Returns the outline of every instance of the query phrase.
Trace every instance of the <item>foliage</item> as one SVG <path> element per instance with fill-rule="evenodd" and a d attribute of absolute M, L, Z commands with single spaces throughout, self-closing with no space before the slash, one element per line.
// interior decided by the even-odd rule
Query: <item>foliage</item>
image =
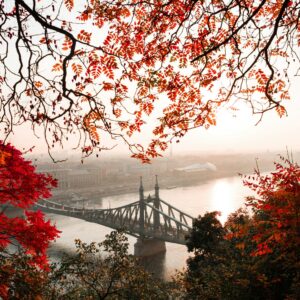
<path fill-rule="evenodd" d="M 194 256 L 187 261 L 187 271 L 179 274 L 177 279 L 182 289 L 182 293 L 187 299 L 297 299 L 300 293 L 299 279 L 300 271 L 299 243 L 300 239 L 299 226 L 299 176 L 300 172 L 298 164 L 283 159 L 286 165 L 275 163 L 276 170 L 269 175 L 261 175 L 258 170 L 255 176 L 245 180 L 245 184 L 257 192 L 257 197 L 249 197 L 246 202 L 253 210 L 251 215 L 245 210 L 240 209 L 229 217 L 223 227 L 217 219 L 217 213 L 208 213 L 196 220 L 187 241 L 188 250 L 193 252 Z"/>
<path fill-rule="evenodd" d="M 257 197 L 247 197 L 247 205 L 252 208 L 257 219 L 258 234 L 253 237 L 257 244 L 257 248 L 253 255 L 261 255 L 273 251 L 274 246 L 279 247 L 284 251 L 284 255 L 296 255 L 295 250 L 300 248 L 300 168 L 298 164 L 294 163 L 287 159 L 280 157 L 285 165 L 279 163 L 275 163 L 276 170 L 269 175 L 262 175 L 257 169 L 255 180 L 244 179 L 244 184 L 256 192 Z"/>
<path fill-rule="evenodd" d="M 21 270 L 37 268 L 47 269 L 47 262 L 46 251 L 50 241 L 54 240 L 58 235 L 57 229 L 48 221 L 44 220 L 43 214 L 39 211 L 34 212 L 28 210 L 34 203 L 43 198 L 51 197 L 50 188 L 55 186 L 56 182 L 51 176 L 43 174 L 36 173 L 35 168 L 30 161 L 23 160 L 22 153 L 9 144 L 6 144 L 0 141 L 0 203 L 1 207 L 0 218 L 0 266 L 1 270 L 0 281 L 0 296 L 5 299 L 10 292 L 10 288 L 23 276 Z M 7 213 L 12 207 L 18 210 L 22 217 L 9 217 Z M 17 262 L 21 262 L 19 266 Z"/>
<path fill-rule="evenodd" d="M 48 283 L 48 272 L 43 269 L 39 268 L 34 264 L 32 262 L 32 255 L 26 254 L 24 250 L 21 250 L 13 253 L 6 249 L 2 249 L 0 253 L 0 293 L 1 299 L 22 299 L 26 300 L 37 299 L 41 299 L 42 296 L 45 290 L 45 287 Z"/>
<path fill-rule="evenodd" d="M 76 10 L 74 0 L 62 0 L 55 2 L 17 0 L 13 1 L 3 0 L 0 6 L 0 39 L 3 49 L 0 55 L 1 122 L 5 134 L 10 134 L 15 126 L 29 121 L 35 129 L 42 125 L 49 149 L 60 143 L 64 144 L 69 137 L 75 134 L 85 155 L 91 154 L 96 148 L 103 149 L 108 147 L 104 142 L 107 135 L 114 139 L 119 138 L 127 143 L 134 156 L 145 162 L 167 148 L 167 143 L 173 140 L 179 141 L 190 129 L 203 126 L 207 128 L 216 124 L 216 115 L 220 106 L 227 105 L 236 111 L 235 100 L 248 102 L 254 114 L 262 114 L 275 108 L 280 117 L 286 114 L 284 103 L 289 97 L 288 91 L 291 61 L 295 69 L 299 68 L 299 0 L 260 1 L 248 0 L 231 0 L 195 1 L 191 0 L 151 1 L 114 0 L 110 1 L 76 1 Z M 137 144 L 132 135 L 141 131 L 149 119 L 155 120 L 152 130 L 153 136 L 148 146 Z"/>
<path fill-rule="evenodd" d="M 198 218 L 194 220 L 193 224 L 193 228 L 191 232 L 187 238 L 187 247 L 189 252 L 193 252 L 197 255 L 204 256 L 208 255 L 214 251 L 216 246 L 219 242 L 223 240 L 225 232 L 220 222 L 217 218 L 218 212 L 212 212 L 210 213 L 206 213 L 203 217 L 199 216 Z"/>
<path fill-rule="evenodd" d="M 47 299 L 151 299 L 167 299 L 168 295 L 167 286 L 158 280 L 154 278 L 140 267 L 136 258 L 128 254 L 128 246 L 127 239 L 121 231 L 112 231 L 103 242 L 98 244 L 94 243 L 88 244 L 83 243 L 79 240 L 76 241 L 77 253 L 73 256 L 68 256 L 64 257 L 59 265 L 54 268 L 50 276 L 50 283 L 48 287 L 48 294 L 43 296 Z"/>
<path fill-rule="evenodd" d="M 138 259 L 128 254 L 128 244 L 127 239 L 122 231 L 112 231 L 103 242 L 97 244 L 93 243 L 87 244 L 76 239 L 76 253 L 63 256 L 59 263 L 52 263 L 49 269 L 45 271 L 32 263 L 32 257 L 24 251 L 20 251 L 13 254 L 5 250 L 0 253 L 0 294 L 3 299 L 43 299 L 47 300 L 68 299 L 160 299 L 167 299 L 171 289 L 169 284 L 162 282 L 154 277 L 140 266 Z"/>

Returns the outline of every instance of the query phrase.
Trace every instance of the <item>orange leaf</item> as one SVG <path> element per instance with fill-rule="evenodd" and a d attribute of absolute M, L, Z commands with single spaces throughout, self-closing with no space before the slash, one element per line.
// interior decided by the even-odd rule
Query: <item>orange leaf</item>
<path fill-rule="evenodd" d="M 208 116 L 206 117 L 208 118 L 206 118 L 209 124 L 215 126 L 216 125 L 216 121 L 214 117 Z"/>
<path fill-rule="evenodd" d="M 114 86 L 112 83 L 104 82 L 103 83 L 103 87 L 104 91 L 113 90 Z"/>
<path fill-rule="evenodd" d="M 259 84 L 264 85 L 267 81 L 268 79 L 265 73 L 260 69 L 259 69 L 256 73 L 255 75 L 257 80 Z"/>
<path fill-rule="evenodd" d="M 87 43 L 90 43 L 91 35 L 92 34 L 85 31 L 86 30 L 81 30 L 77 37 L 79 40 Z"/>
<path fill-rule="evenodd" d="M 99 142 L 99 135 L 97 131 L 97 129 L 94 123 L 95 123 L 95 121 L 102 119 L 99 113 L 94 111 L 90 111 L 84 118 L 84 120 L 83 120 L 85 128 L 88 132 L 92 140 Z"/>
<path fill-rule="evenodd" d="M 153 104 L 151 103 L 144 103 L 143 105 L 143 109 L 146 114 L 149 115 L 150 115 L 154 108 Z"/>
<path fill-rule="evenodd" d="M 0 166 L 5 164 L 5 160 L 10 157 L 11 157 L 11 153 L 10 153 L 6 151 L 0 150 Z"/>
<path fill-rule="evenodd" d="M 34 84 L 36 88 L 41 88 L 43 84 L 43 83 L 39 81 L 35 81 Z"/>
<path fill-rule="evenodd" d="M 94 78 L 95 79 L 99 77 L 101 73 L 101 66 L 98 62 L 94 62 L 91 64 L 90 65 L 88 69 L 88 73 L 90 72 L 91 74 Z"/>
<path fill-rule="evenodd" d="M 70 49 L 73 43 L 71 39 L 67 37 L 65 37 L 65 39 L 63 43 L 63 47 L 62 50 L 66 51 Z"/>
<path fill-rule="evenodd" d="M 64 3 L 67 9 L 70 11 L 73 9 L 74 5 L 74 0 L 64 0 Z"/>
<path fill-rule="evenodd" d="M 81 13 L 81 15 L 76 18 L 79 19 L 81 21 L 86 21 L 91 18 L 91 14 L 92 10 L 89 8 L 87 9 Z"/>
<path fill-rule="evenodd" d="M 91 51 L 88 55 L 90 64 L 91 63 L 97 61 L 99 61 L 99 58 L 96 52 L 94 51 Z"/>
<path fill-rule="evenodd" d="M 276 107 L 276 110 L 280 118 L 285 115 L 286 115 L 286 109 L 282 106 L 280 105 Z"/>
<path fill-rule="evenodd" d="M 53 41 L 50 39 L 46 39 L 46 37 L 42 37 L 40 40 L 40 43 L 43 44 L 49 44 Z"/>
<path fill-rule="evenodd" d="M 245 246 L 245 243 L 243 242 L 239 243 L 236 245 L 236 248 L 241 249 L 239 250 L 244 250 Z"/>
<path fill-rule="evenodd" d="M 79 64 L 77 64 L 73 63 L 72 65 L 72 69 L 74 73 L 78 76 L 81 74 L 83 69 L 81 65 Z"/>
<path fill-rule="evenodd" d="M 62 69 L 62 64 L 61 63 L 57 63 L 53 65 L 52 70 L 53 71 L 61 71 Z"/>

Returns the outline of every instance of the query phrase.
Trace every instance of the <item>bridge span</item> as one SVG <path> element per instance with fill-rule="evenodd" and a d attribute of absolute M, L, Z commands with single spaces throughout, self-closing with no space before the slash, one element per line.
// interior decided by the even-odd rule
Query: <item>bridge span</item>
<path fill-rule="evenodd" d="M 185 244 L 185 237 L 192 228 L 193 219 L 194 218 L 161 199 L 160 200 L 158 183 L 156 175 L 155 194 L 151 196 L 150 194 L 145 199 L 143 186 L 141 178 L 139 192 L 139 200 L 135 202 L 119 207 L 107 209 L 96 209 L 78 208 L 57 203 L 47 200 L 39 201 L 34 209 L 40 209 L 46 213 L 52 213 L 76 218 L 106 226 L 115 229 L 122 229 L 129 234 L 139 239 L 135 245 L 135 254 L 139 256 L 149 256 L 166 250 L 165 242 Z"/>

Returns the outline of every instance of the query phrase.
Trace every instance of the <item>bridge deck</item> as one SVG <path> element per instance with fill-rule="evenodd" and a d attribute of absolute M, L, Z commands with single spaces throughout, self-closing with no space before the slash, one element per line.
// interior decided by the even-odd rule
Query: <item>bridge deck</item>
<path fill-rule="evenodd" d="M 52 213 L 76 218 L 102 225 L 115 229 L 122 229 L 132 236 L 160 240 L 173 243 L 186 244 L 186 237 L 189 233 L 192 226 L 193 218 L 189 215 L 172 206 L 166 202 L 160 199 L 155 204 L 155 198 L 149 197 L 142 202 L 138 201 L 120 207 L 108 209 L 82 209 L 45 200 L 39 202 L 34 209 L 40 209 L 47 213 Z"/>

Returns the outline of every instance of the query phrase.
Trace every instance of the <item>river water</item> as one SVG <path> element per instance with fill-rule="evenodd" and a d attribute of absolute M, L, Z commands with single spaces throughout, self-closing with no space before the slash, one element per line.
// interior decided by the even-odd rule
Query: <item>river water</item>
<path fill-rule="evenodd" d="M 231 177 L 213 180 L 195 186 L 185 187 L 175 187 L 171 189 L 164 189 L 160 190 L 160 198 L 179 209 L 195 217 L 209 211 L 221 211 L 220 221 L 224 222 L 229 214 L 243 205 L 245 196 L 252 194 L 250 190 L 242 185 L 242 181 L 240 177 Z M 47 215 L 52 221 L 56 223 L 57 228 L 62 231 L 59 238 L 51 246 L 48 253 L 52 258 L 58 257 L 61 251 L 73 251 L 74 247 L 74 240 L 78 238 L 85 242 L 98 242 L 104 240 L 105 236 L 112 230 L 107 227 L 77 219 L 53 214 Z M 164 254 L 148 258 L 143 262 L 147 269 L 155 273 L 162 278 L 170 278 L 175 272 L 175 270 L 182 270 L 185 266 L 185 262 L 189 255 L 185 246 L 166 242 L 167 252 Z M 116 207 L 133 202 L 138 200 L 138 186 L 137 193 L 126 194 L 122 195 L 107 197 L 101 200 L 95 207 L 102 208 Z M 129 249 L 130 253 L 133 253 L 134 244 L 137 239 L 128 235 L 130 245 Z M 147 191 L 144 195 L 147 196 Z"/>

